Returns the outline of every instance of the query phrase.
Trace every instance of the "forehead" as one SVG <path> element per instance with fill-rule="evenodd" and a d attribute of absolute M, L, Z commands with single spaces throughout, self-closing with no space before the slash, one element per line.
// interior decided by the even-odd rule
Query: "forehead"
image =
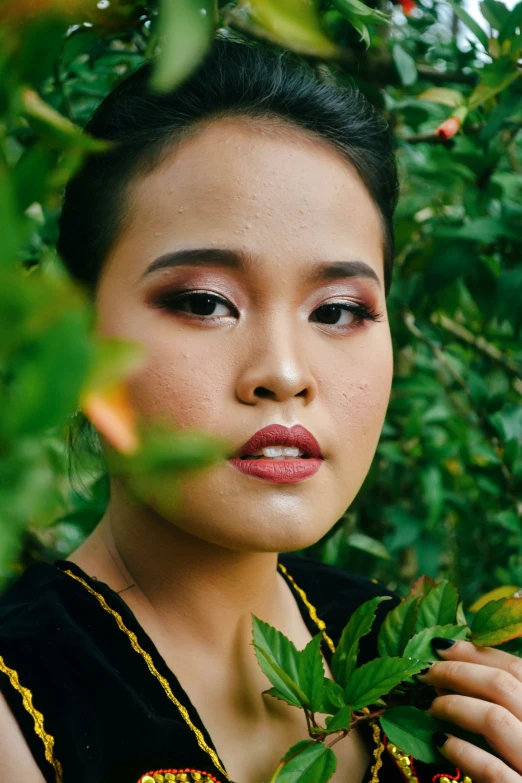
<path fill-rule="evenodd" d="M 286 256 L 295 258 L 359 256 L 374 266 L 382 279 L 382 230 L 378 211 L 353 166 L 329 143 L 291 126 L 248 119 L 227 118 L 213 121 L 173 148 L 153 171 L 134 181 L 129 190 L 129 211 L 118 243 L 142 248 L 141 263 L 144 267 L 152 254 L 172 250 L 175 245 L 192 246 L 224 246 L 258 255 Z"/>

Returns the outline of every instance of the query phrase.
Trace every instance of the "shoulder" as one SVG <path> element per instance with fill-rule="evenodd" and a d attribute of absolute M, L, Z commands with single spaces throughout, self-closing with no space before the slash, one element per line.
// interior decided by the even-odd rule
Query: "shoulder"
<path fill-rule="evenodd" d="M 289 577 L 295 584 L 298 592 L 304 593 L 304 600 L 309 602 L 316 610 L 319 618 L 325 622 L 330 636 L 337 643 L 343 629 L 356 609 L 365 602 L 378 596 L 383 596 L 387 598 L 378 605 L 376 612 L 376 618 L 372 631 L 361 643 L 361 658 L 367 660 L 377 656 L 376 641 L 378 631 L 387 613 L 400 602 L 400 597 L 383 583 L 358 574 L 299 555 L 282 553 L 279 557 L 279 564 L 283 566 Z"/>
<path fill-rule="evenodd" d="M 29 747 L 18 724 L 5 699 L 0 692 L 0 779 L 6 781 L 11 779 L 24 780 L 30 780 L 34 783 L 45 783 L 45 779 L 37 765 Z"/>

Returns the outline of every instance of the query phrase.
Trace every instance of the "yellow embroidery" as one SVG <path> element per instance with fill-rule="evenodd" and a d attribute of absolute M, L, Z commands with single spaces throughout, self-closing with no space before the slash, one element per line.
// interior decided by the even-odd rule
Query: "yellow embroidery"
<path fill-rule="evenodd" d="M 397 763 L 404 777 L 411 783 L 416 783 L 418 779 L 411 767 L 411 758 L 393 744 L 387 743 L 387 749 Z"/>
<path fill-rule="evenodd" d="M 326 627 L 325 622 L 318 617 L 316 608 L 311 604 L 304 590 L 303 590 L 298 586 L 293 578 L 288 572 L 286 568 L 283 564 L 279 563 L 279 569 L 283 572 L 303 601 L 309 612 L 311 618 L 321 632 L 324 639 L 332 653 L 335 652 L 335 644 L 325 631 Z"/>
<path fill-rule="evenodd" d="M 323 637 L 332 653 L 335 652 L 335 645 L 332 639 L 326 633 L 326 624 L 318 617 L 316 608 L 310 602 L 305 592 L 298 586 L 293 578 L 288 572 L 285 566 L 279 563 L 279 568 L 287 577 L 302 599 L 308 610 L 311 618 L 322 633 Z M 375 762 L 371 770 L 371 783 L 378 783 L 378 773 L 383 764 L 382 757 L 384 746 L 380 734 L 380 727 L 376 721 L 371 723 L 375 747 L 373 753 Z M 364 709 L 369 713 L 368 707 Z"/>
<path fill-rule="evenodd" d="M 67 574 L 80 583 L 94 596 L 97 598 L 103 609 L 114 617 L 120 630 L 126 634 L 130 641 L 133 648 L 145 661 L 151 673 L 160 683 L 169 699 L 174 703 L 184 720 L 195 735 L 199 746 L 203 750 L 209 755 L 217 769 L 229 780 L 231 780 L 221 764 L 215 751 L 207 745 L 202 733 L 192 722 L 187 710 L 174 695 L 167 680 L 158 672 L 150 656 L 139 644 L 136 635 L 126 627 L 120 614 L 109 607 L 103 596 L 98 593 L 92 588 L 82 579 L 69 570 L 64 570 Z"/>
<path fill-rule="evenodd" d="M 62 783 L 62 768 L 60 763 L 54 756 L 54 737 L 47 733 L 44 728 L 44 719 L 42 713 L 37 710 L 33 704 L 32 695 L 31 691 L 20 684 L 18 673 L 6 665 L 2 656 L 0 656 L 0 671 L 7 675 L 13 688 L 20 693 L 23 701 L 23 706 L 33 719 L 35 732 L 40 738 L 44 744 L 46 760 L 53 766 L 55 773 L 56 783 Z"/>

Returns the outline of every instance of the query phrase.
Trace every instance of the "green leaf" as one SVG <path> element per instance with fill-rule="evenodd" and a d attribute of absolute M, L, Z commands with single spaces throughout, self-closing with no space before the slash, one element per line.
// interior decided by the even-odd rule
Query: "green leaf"
<path fill-rule="evenodd" d="M 272 693 L 269 694 L 282 699 L 292 706 L 303 707 L 308 706 L 308 701 L 306 696 L 288 674 L 274 662 L 273 658 L 265 650 L 254 644 L 257 660 L 262 670 L 274 686 L 277 691 L 277 695 Z"/>
<path fill-rule="evenodd" d="M 489 602 L 480 609 L 473 620 L 471 627 L 472 640 L 475 645 L 482 646 L 495 646 L 522 636 L 522 598 L 511 597 Z"/>
<path fill-rule="evenodd" d="M 294 695 L 288 697 L 277 688 L 274 687 L 262 692 L 262 693 L 283 701 L 291 706 L 302 706 L 296 702 Z"/>
<path fill-rule="evenodd" d="M 353 711 L 351 705 L 343 706 L 332 718 L 326 720 L 326 724 L 328 732 L 333 732 L 345 729 L 348 730 L 350 726 Z"/>
<path fill-rule="evenodd" d="M 409 657 L 419 659 L 425 662 L 435 661 L 440 660 L 432 649 L 430 644 L 431 640 L 436 637 L 459 640 L 465 640 L 468 634 L 468 630 L 467 626 L 458 626 L 450 625 L 440 626 L 441 625 L 430 628 L 425 628 L 414 636 L 408 643 L 403 654 L 405 658 Z"/>
<path fill-rule="evenodd" d="M 345 706 L 344 693 L 343 688 L 337 683 L 325 677 L 324 683 L 325 691 L 324 699 L 319 712 L 330 714 L 335 714 L 339 708 Z"/>
<path fill-rule="evenodd" d="M 380 658 L 370 661 L 354 671 L 344 693 L 346 703 L 352 705 L 353 711 L 358 710 L 373 703 L 382 696 L 388 693 L 405 679 L 419 672 L 425 666 L 422 661 L 414 660 L 404 657 Z"/>
<path fill-rule="evenodd" d="M 211 42 L 214 29 L 215 15 L 215 6 L 213 0 L 162 0 L 160 8 L 159 23 L 159 32 L 160 54 L 155 60 L 155 65 L 150 84 L 151 88 L 158 93 L 167 92 L 183 82 L 199 64 Z"/>
<path fill-rule="evenodd" d="M 354 16 L 364 18 L 366 22 L 385 22 L 389 23 L 391 19 L 391 14 L 387 14 L 377 9 L 372 8 L 363 3 L 359 0 L 333 0 L 333 4 L 341 14 L 346 17 L 351 21 Z"/>
<path fill-rule="evenodd" d="M 364 603 L 355 610 L 343 631 L 338 645 L 332 657 L 332 672 L 336 682 L 343 687 L 347 685 L 356 666 L 360 639 L 369 633 L 373 624 L 377 607 L 383 600 L 389 600 L 389 596 L 378 596 Z"/>
<path fill-rule="evenodd" d="M 489 38 L 487 34 L 479 24 L 454 0 L 449 0 L 450 3 L 455 12 L 460 19 L 477 38 L 480 42 L 486 51 L 488 50 Z"/>
<path fill-rule="evenodd" d="M 432 736 L 434 732 L 443 732 L 447 729 L 442 722 L 423 711 L 413 707 L 396 707 L 388 710 L 380 718 L 381 726 L 391 743 L 397 746 L 405 753 L 412 756 L 416 759 L 431 764 L 442 763 L 443 757 L 432 743 Z"/>
<path fill-rule="evenodd" d="M 378 647 L 379 655 L 383 657 L 389 657 L 402 656 L 407 643 L 412 636 L 414 632 L 417 616 L 417 611 L 420 600 L 420 596 L 413 596 L 404 600 L 387 614 L 379 632 L 378 641 Z"/>
<path fill-rule="evenodd" d="M 444 88 L 432 87 L 419 94 L 417 97 L 420 100 L 424 100 L 451 107 L 456 107 L 464 102 L 464 96 L 460 91 L 450 88 Z"/>
<path fill-rule="evenodd" d="M 335 771 L 337 762 L 334 752 L 321 742 L 307 741 L 306 740 L 294 745 L 282 759 L 278 768 L 272 777 L 270 783 L 275 783 L 276 779 L 280 783 L 327 783 Z"/>
<path fill-rule="evenodd" d="M 382 559 L 390 560 L 391 556 L 387 549 L 381 542 L 362 533 L 354 532 L 347 537 L 347 541 L 348 545 Z"/>
<path fill-rule="evenodd" d="M 415 59 L 408 53 L 404 49 L 400 44 L 395 43 L 392 48 L 392 53 L 393 59 L 403 85 L 412 85 L 417 81 L 418 75 Z"/>
<path fill-rule="evenodd" d="M 298 683 L 307 697 L 309 701 L 312 712 L 320 711 L 325 695 L 325 681 L 323 661 L 321 651 L 321 645 L 322 637 L 319 633 L 307 644 L 303 651 L 298 652 L 299 661 L 298 668 Z"/>
<path fill-rule="evenodd" d="M 426 595 L 421 601 L 418 608 L 417 619 L 415 627 L 415 632 L 437 625 L 445 625 L 454 623 L 458 601 L 457 589 L 445 579 Z"/>
<path fill-rule="evenodd" d="M 500 30 L 504 23 L 506 22 L 510 15 L 510 11 L 504 3 L 497 0 L 482 0 L 479 4 L 480 9 L 484 17 L 489 23 L 493 29 Z"/>
<path fill-rule="evenodd" d="M 406 597 L 409 598 L 413 596 L 424 596 L 426 595 L 437 586 L 437 582 L 433 578 L 426 575 L 424 575 L 415 581 Z"/>
<path fill-rule="evenodd" d="M 515 35 L 517 27 L 522 27 L 522 1 L 521 1 L 511 9 L 510 15 L 507 18 L 499 31 L 498 40 L 500 45 L 506 40 L 508 40 Z"/>
<path fill-rule="evenodd" d="M 337 45 L 327 37 L 322 28 L 318 5 L 307 0 L 244 0 L 237 5 L 237 11 L 245 13 L 266 33 L 268 37 L 282 45 L 300 52 L 317 56 L 330 57 L 334 55 L 337 50 Z"/>
<path fill-rule="evenodd" d="M 257 659 L 261 668 L 270 681 L 289 702 L 293 702 L 297 706 L 309 706 L 308 698 L 299 686 L 299 652 L 294 645 L 288 638 L 271 626 L 253 615 L 253 642 Z"/>

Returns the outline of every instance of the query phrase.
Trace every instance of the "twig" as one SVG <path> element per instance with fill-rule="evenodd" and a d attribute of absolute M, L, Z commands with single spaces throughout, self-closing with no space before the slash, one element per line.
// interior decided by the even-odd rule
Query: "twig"
<path fill-rule="evenodd" d="M 504 355 L 496 346 L 489 342 L 484 337 L 473 335 L 470 331 L 447 316 L 441 313 L 432 313 L 431 320 L 434 324 L 443 328 L 465 343 L 473 347 L 503 367 L 518 378 L 522 377 L 522 367 L 512 358 Z"/>

